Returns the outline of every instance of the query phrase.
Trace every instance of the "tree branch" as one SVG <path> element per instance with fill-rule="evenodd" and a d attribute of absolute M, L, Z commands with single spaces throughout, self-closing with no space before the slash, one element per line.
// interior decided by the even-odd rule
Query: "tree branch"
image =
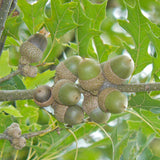
<path fill-rule="evenodd" d="M 110 87 L 118 89 L 122 92 L 143 92 L 156 91 L 160 91 L 160 84 L 159 82 L 155 83 L 148 83 L 132 84 L 126 84 L 118 85 L 110 84 L 112 83 L 106 81 L 102 87 L 101 90 L 106 89 L 104 88 L 108 88 Z M 35 89 L 31 89 L 33 90 L 0 90 L 0 101 L 11 101 L 18 100 L 33 99 L 33 94 L 35 91 Z"/>
<path fill-rule="evenodd" d="M 0 78 L 0 83 L 4 82 L 4 81 L 8 80 L 14 76 L 15 76 L 21 72 L 21 69 L 20 68 L 15 71 L 6 76 L 2 78 Z"/>
<path fill-rule="evenodd" d="M 2 33 L 4 29 L 5 24 L 9 11 L 13 0 L 1 0 L 0 3 L 0 38 L 1 38 Z"/>
<path fill-rule="evenodd" d="M 0 101 L 7 101 L 22 100 L 29 99 L 33 99 L 33 94 L 35 90 L 36 89 L 31 89 L 33 90 L 0 90 Z"/>
<path fill-rule="evenodd" d="M 110 82 L 106 81 L 105 81 L 101 89 L 102 90 L 106 88 L 112 87 L 117 89 L 121 91 L 122 92 L 140 92 L 159 91 L 160 89 L 160 84 L 159 82 L 151 83 L 141 83 L 137 84 L 139 83 L 135 84 L 123 84 L 119 85 L 111 84 Z"/>

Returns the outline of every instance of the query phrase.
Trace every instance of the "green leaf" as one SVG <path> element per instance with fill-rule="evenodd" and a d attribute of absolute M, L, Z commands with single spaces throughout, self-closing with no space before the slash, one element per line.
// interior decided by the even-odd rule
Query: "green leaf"
<path fill-rule="evenodd" d="M 106 44 L 104 44 L 101 38 L 99 37 L 101 36 L 96 36 L 98 37 L 94 37 L 94 42 L 96 49 L 98 57 L 100 63 L 107 61 L 108 57 L 108 55 L 116 51 L 118 47 Z"/>
<path fill-rule="evenodd" d="M 53 40 L 54 38 L 59 38 L 65 34 L 67 32 L 76 27 L 76 25 L 73 20 L 72 15 L 73 17 L 73 11 L 71 9 L 75 7 L 76 7 L 76 3 L 72 2 L 63 4 L 61 4 L 60 0 L 52 0 L 51 3 L 52 14 L 51 18 L 46 18 L 45 21 L 46 24 L 49 31 L 50 31 Z"/>
<path fill-rule="evenodd" d="M 0 57 L 0 77 L 3 77 L 7 75 L 11 72 L 11 69 L 9 65 L 9 54 L 8 50 L 4 51 L 3 51 L 2 55 Z"/>
<path fill-rule="evenodd" d="M 78 44 L 78 48 L 77 52 L 80 56 L 85 57 L 87 57 L 88 48 L 89 42 L 92 37 L 100 35 L 101 32 L 100 31 L 95 29 L 91 27 L 92 21 L 92 19 L 88 18 L 84 13 L 83 8 L 82 8 L 80 3 L 78 0 L 78 4 L 75 10 L 74 11 L 74 19 L 75 21 L 78 25 L 76 29 L 76 43 Z"/>
<path fill-rule="evenodd" d="M 5 27 L 5 29 L 8 35 L 17 39 L 18 41 L 19 39 L 19 33 L 20 25 L 22 24 L 22 20 L 20 16 L 16 16 L 12 17 L 9 17 L 6 22 Z"/>
<path fill-rule="evenodd" d="M 96 3 L 94 4 L 87 0 L 82 0 L 83 8 L 86 15 L 86 16 L 90 18 L 92 22 L 91 23 L 91 28 L 97 29 L 98 30 L 100 29 L 100 25 L 103 19 L 105 18 L 106 14 L 106 8 L 105 10 L 107 3 L 107 1 L 105 0 L 103 3 L 97 4 Z"/>
<path fill-rule="evenodd" d="M 32 89 L 37 87 L 37 86 L 46 84 L 50 79 L 54 77 L 55 73 L 55 71 L 52 71 L 48 70 L 42 73 L 38 73 L 37 76 L 33 78 L 29 77 L 28 77 L 24 79 L 24 83 L 27 89 Z"/>
<path fill-rule="evenodd" d="M 128 16 L 127 20 L 119 20 L 119 22 L 120 26 L 124 28 L 132 37 L 134 41 L 135 45 L 134 48 L 131 48 L 128 43 L 124 43 L 124 46 L 126 49 L 131 55 L 135 63 L 136 68 L 135 69 L 135 73 L 137 73 L 143 70 L 147 65 L 152 63 L 152 57 L 147 53 L 149 42 L 150 42 L 149 38 L 147 34 L 147 24 L 150 23 L 151 23 L 142 13 L 139 5 L 139 1 L 137 0 L 136 1 L 136 5 L 133 7 L 131 7 L 128 5 L 127 4 Z"/>
<path fill-rule="evenodd" d="M 23 13 L 24 14 L 24 18 L 23 19 L 29 29 L 32 34 L 36 33 L 41 27 L 43 25 L 44 21 L 44 11 L 45 5 L 47 1 L 48 0 L 39 0 L 35 3 L 34 4 L 30 4 L 25 0 L 21 1 L 23 0 L 18 0 L 18 5 Z"/>
<path fill-rule="evenodd" d="M 148 110 L 155 108 L 158 108 L 160 104 L 160 101 L 155 99 L 152 99 L 148 94 L 144 92 L 145 93 L 136 93 L 136 95 L 132 95 L 130 100 L 129 101 L 129 106 L 133 108 L 142 108 Z"/>
<path fill-rule="evenodd" d="M 160 60 L 160 40 L 159 38 L 160 30 L 159 26 L 158 28 L 157 25 L 153 24 L 149 24 L 151 25 L 148 25 L 148 35 L 151 41 L 155 48 L 156 52 L 156 57 L 153 58 L 153 66 L 152 75 L 156 76 L 160 76 L 159 70 L 160 66 L 160 62 L 159 64 Z"/>
<path fill-rule="evenodd" d="M 0 107 L 0 111 L 2 112 L 3 111 L 9 114 L 10 115 L 14 116 L 15 117 L 22 117 L 22 116 L 18 110 L 14 107 L 11 105 L 9 106 Z"/>

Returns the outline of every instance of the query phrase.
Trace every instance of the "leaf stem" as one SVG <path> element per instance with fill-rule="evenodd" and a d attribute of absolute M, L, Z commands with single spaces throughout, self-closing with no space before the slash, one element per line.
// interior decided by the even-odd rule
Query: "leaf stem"
<path fill-rule="evenodd" d="M 76 136 L 72 130 L 68 129 L 67 128 L 68 132 L 70 132 L 72 134 L 75 140 L 76 144 L 76 148 L 75 159 L 73 160 L 77 160 L 78 154 L 78 141 Z"/>
<path fill-rule="evenodd" d="M 94 124 L 98 126 L 105 134 L 110 140 L 112 144 L 112 160 L 114 160 L 114 156 L 115 152 L 114 145 L 113 141 L 111 137 L 105 130 L 102 126 L 95 122 L 87 122 L 90 124 Z"/>

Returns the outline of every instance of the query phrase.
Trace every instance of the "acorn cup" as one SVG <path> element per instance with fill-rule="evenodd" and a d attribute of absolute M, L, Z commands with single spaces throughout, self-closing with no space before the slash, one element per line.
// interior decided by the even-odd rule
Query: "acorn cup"
<path fill-rule="evenodd" d="M 126 96 L 121 92 L 118 90 L 114 88 L 107 88 L 103 90 L 99 93 L 98 98 L 98 103 L 100 108 L 103 112 L 118 113 L 124 112 L 125 108 L 126 109 L 128 105 L 128 100 Z"/>
<path fill-rule="evenodd" d="M 118 84 L 117 85 L 124 83 L 129 77 L 133 72 L 134 70 L 134 63 L 131 57 L 124 55 L 120 55 L 118 56 L 117 56 L 113 58 L 108 61 L 107 61 L 101 65 L 103 70 L 104 76 L 108 81 L 114 84 Z"/>
<path fill-rule="evenodd" d="M 53 87 L 52 92 L 54 98 L 57 103 L 65 105 L 74 105 L 78 103 L 81 97 L 81 93 L 77 86 L 72 81 L 64 79 L 59 80 Z"/>
<path fill-rule="evenodd" d="M 43 53 L 47 46 L 47 40 L 45 36 L 41 34 L 37 33 L 33 35 L 28 39 L 28 40 L 23 43 L 22 44 L 20 47 L 20 53 L 21 55 L 20 64 L 24 65 L 27 64 L 39 62 L 42 59 Z"/>
<path fill-rule="evenodd" d="M 53 94 L 52 96 L 52 91 L 51 87 L 50 87 L 46 85 L 42 86 L 41 86 L 36 89 L 33 95 L 33 99 L 35 103 L 41 107 L 45 107 L 51 105 L 54 101 Z"/>
<path fill-rule="evenodd" d="M 84 100 L 82 104 L 83 108 L 83 109 L 87 114 L 90 118 L 91 120 L 97 123 L 106 123 L 109 119 L 111 115 L 111 113 L 107 112 L 106 113 L 102 111 L 99 107 L 98 102 L 98 97 L 96 96 L 90 95 L 92 94 L 86 94 L 88 95 L 84 95 Z"/>
<path fill-rule="evenodd" d="M 51 105 L 53 106 L 52 107 L 54 110 L 54 114 L 56 119 L 60 122 L 65 123 L 72 126 L 73 125 L 79 124 L 79 123 L 83 122 L 84 116 L 84 115 L 83 111 L 81 107 L 77 105 L 72 106 L 68 106 L 57 104 L 59 103 L 55 103 Z"/>
<path fill-rule="evenodd" d="M 80 56 L 72 56 L 63 61 L 59 63 L 57 67 L 56 68 L 56 74 L 57 80 L 63 79 L 67 79 L 73 81 L 74 83 L 77 79 L 78 74 L 77 71 L 78 66 L 81 60 L 82 60 Z"/>
<path fill-rule="evenodd" d="M 103 76 L 101 68 L 99 63 L 94 60 L 95 59 L 88 58 L 84 58 L 80 63 L 78 67 L 78 72 L 79 82 L 81 86 L 83 89 L 88 91 L 95 95 L 99 94 L 98 93 L 98 91 L 104 82 L 104 76 Z"/>

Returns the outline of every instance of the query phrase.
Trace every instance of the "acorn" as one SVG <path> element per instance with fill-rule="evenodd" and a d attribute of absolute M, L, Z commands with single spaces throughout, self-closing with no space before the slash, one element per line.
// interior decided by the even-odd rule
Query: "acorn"
<path fill-rule="evenodd" d="M 113 58 L 108 61 L 105 62 L 102 66 L 104 75 L 106 79 L 110 82 L 114 84 L 121 84 L 125 82 L 133 72 L 134 70 L 134 63 L 131 57 L 124 55 L 120 55 L 118 56 L 117 56 Z"/>
<path fill-rule="evenodd" d="M 121 92 L 118 90 L 114 88 L 107 88 L 103 90 L 99 93 L 98 98 L 98 102 L 100 109 L 104 112 L 116 113 L 120 113 L 124 111 L 127 108 L 128 104 L 128 100 L 126 96 Z"/>
<path fill-rule="evenodd" d="M 107 112 L 106 113 L 102 111 L 99 107 L 98 102 L 98 97 L 96 96 L 94 96 L 90 94 L 86 95 L 84 95 L 84 100 L 82 104 L 83 109 L 87 114 L 90 118 L 91 120 L 97 123 L 106 123 L 109 119 L 111 115 L 111 113 Z"/>
<path fill-rule="evenodd" d="M 51 105 L 54 101 L 53 94 L 52 96 L 52 91 L 51 87 L 50 87 L 46 85 L 42 86 L 41 86 L 37 88 L 34 92 L 33 97 L 34 102 L 41 107 L 45 107 Z"/>
<path fill-rule="evenodd" d="M 99 63 L 93 59 L 89 58 L 84 58 L 80 63 L 78 66 L 78 72 L 79 82 L 81 86 L 83 89 L 91 92 L 96 95 L 98 92 L 98 91 L 104 82 L 104 79 L 101 68 Z"/>
<path fill-rule="evenodd" d="M 52 106 L 52 107 L 54 110 L 54 114 L 56 119 L 60 122 L 65 123 L 72 126 L 73 125 L 74 125 L 78 124 L 82 122 L 84 117 L 84 113 L 81 107 L 77 105 L 71 106 L 59 105 L 61 104 L 54 103 Z"/>
<path fill-rule="evenodd" d="M 59 80 L 62 79 L 66 79 L 70 80 L 74 82 L 77 80 L 78 72 L 77 74 L 77 69 L 80 62 L 82 60 L 80 56 L 72 56 L 63 61 L 59 63 L 57 67 L 56 68 L 56 75 Z"/>
<path fill-rule="evenodd" d="M 81 97 L 81 93 L 77 86 L 72 81 L 64 79 L 62 79 L 58 81 L 54 86 L 52 90 L 52 93 L 54 98 L 57 103 L 67 105 L 74 105 L 78 103 Z"/>
<path fill-rule="evenodd" d="M 23 75 L 25 77 L 32 77 L 33 78 L 34 76 L 35 78 L 38 72 L 38 68 L 35 66 L 31 66 L 33 65 L 25 64 L 27 65 L 23 65 L 19 66 L 21 67 L 21 75 Z"/>
<path fill-rule="evenodd" d="M 23 148 L 24 146 L 25 148 L 26 143 L 26 139 L 25 138 L 21 136 L 22 137 L 12 139 L 11 141 L 11 145 L 16 149 L 19 150 Z"/>
<path fill-rule="evenodd" d="M 4 133 L 8 136 L 12 137 L 13 138 L 19 138 L 21 135 L 21 130 L 18 123 L 13 123 L 8 127 L 7 128 Z"/>
<path fill-rule="evenodd" d="M 160 138 L 158 137 L 155 138 L 150 142 L 149 147 L 154 155 L 158 157 L 160 157 Z"/>
<path fill-rule="evenodd" d="M 41 34 L 37 33 L 37 34 L 32 35 L 28 40 L 23 43 L 22 44 L 20 47 L 20 53 L 21 55 L 20 64 L 27 64 L 39 62 L 42 59 L 43 53 L 47 46 L 47 40 L 45 36 Z"/>

